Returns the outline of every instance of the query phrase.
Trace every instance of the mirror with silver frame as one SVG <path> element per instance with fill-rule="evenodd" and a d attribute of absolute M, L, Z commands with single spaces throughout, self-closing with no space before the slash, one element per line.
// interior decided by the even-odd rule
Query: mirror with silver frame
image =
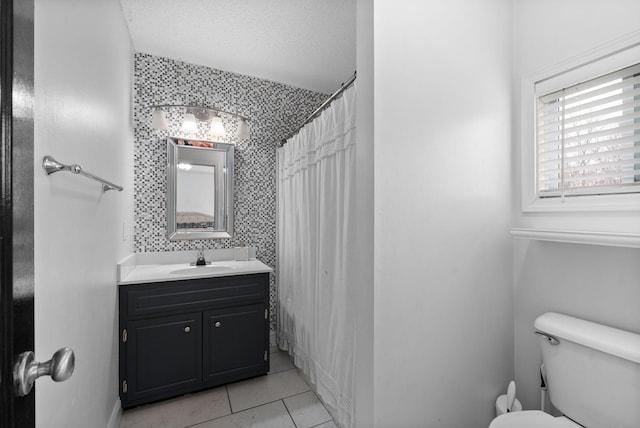
<path fill-rule="evenodd" d="M 168 175 L 168 187 L 167 200 L 168 240 L 210 239 L 231 238 L 233 234 L 233 180 L 234 146 L 230 144 L 171 137 L 167 139 Z"/>

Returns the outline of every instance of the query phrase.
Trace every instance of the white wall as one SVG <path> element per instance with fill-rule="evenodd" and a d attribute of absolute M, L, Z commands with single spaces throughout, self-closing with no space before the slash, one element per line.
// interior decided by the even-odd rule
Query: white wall
<path fill-rule="evenodd" d="M 494 415 L 494 402 L 513 374 L 512 250 L 509 235 L 511 198 L 510 177 L 511 70 L 512 2 L 508 0 L 427 2 L 378 0 L 374 2 L 375 194 L 374 426 L 475 428 L 488 426 Z"/>
<path fill-rule="evenodd" d="M 131 120 L 131 97 L 132 55 L 130 38 L 117 0 L 35 0 L 35 126 L 34 158 L 35 286 L 35 344 L 37 360 L 46 360 L 60 347 L 69 346 L 76 352 L 76 367 L 73 376 L 65 383 L 56 384 L 46 378 L 38 381 L 36 395 L 36 426 L 44 428 L 105 428 L 118 408 L 116 277 L 116 262 L 133 250 L 132 230 L 133 214 L 133 138 Z M 86 178 L 62 172 L 46 177 L 40 166 L 42 157 L 48 154 L 65 163 L 78 163 L 88 171 L 125 187 L 123 192 L 110 191 L 103 193 L 99 184 Z M 123 221 L 126 229 L 123 242 Z"/>
<path fill-rule="evenodd" d="M 374 351 L 373 347 L 374 307 L 374 174 L 374 149 L 373 118 L 374 114 L 373 35 L 373 2 L 369 0 L 357 0 L 357 70 L 358 74 L 356 83 L 357 97 L 357 111 L 356 178 L 356 216 L 357 220 L 355 237 L 356 241 L 356 251 L 353 258 L 354 268 L 349 269 L 350 273 L 356 273 L 356 277 L 351 279 L 353 300 L 352 307 L 356 307 L 356 319 L 355 378 L 354 405 L 356 428 L 371 428 L 373 424 Z"/>
<path fill-rule="evenodd" d="M 533 332 L 533 321 L 541 313 L 552 310 L 635 331 L 640 333 L 640 312 L 637 307 L 640 300 L 640 250 L 609 247 L 516 240 L 514 267 L 515 297 L 515 374 L 519 398 L 526 408 L 539 408 L 539 367 L 541 360 L 537 340 Z M 515 0 L 514 91 L 514 191 L 514 225 L 521 227 L 529 227 L 605 231 L 640 232 L 640 212 L 608 213 L 521 214 L 518 195 L 520 176 L 519 164 L 520 112 L 519 90 L 521 77 L 566 60 L 611 40 L 640 29 L 640 3 L 636 0 L 612 0 L 604 2 L 597 0 Z"/>

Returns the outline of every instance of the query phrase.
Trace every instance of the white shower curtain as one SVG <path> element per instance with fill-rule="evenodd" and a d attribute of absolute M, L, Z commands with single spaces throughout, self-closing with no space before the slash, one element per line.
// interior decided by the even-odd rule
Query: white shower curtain
<path fill-rule="evenodd" d="M 355 344 L 354 333 L 355 317 L 348 280 L 351 276 L 349 262 L 353 249 L 354 215 L 355 123 L 355 85 L 346 90 L 316 119 L 305 127 L 277 151 L 278 169 L 278 345 L 293 355 L 296 366 L 302 369 L 314 386 L 318 394 L 329 407 L 337 423 L 343 427 L 353 427 L 354 355 Z"/>

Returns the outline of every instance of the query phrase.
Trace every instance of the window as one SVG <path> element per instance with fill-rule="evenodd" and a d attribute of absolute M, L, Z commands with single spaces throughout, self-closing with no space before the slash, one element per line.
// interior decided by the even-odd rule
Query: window
<path fill-rule="evenodd" d="M 589 195 L 601 195 L 640 192 L 640 63 L 608 74 L 537 97 L 536 116 L 537 123 L 536 143 L 537 193 L 539 198 L 559 198 Z"/>
<path fill-rule="evenodd" d="M 522 212 L 549 211 L 618 211 L 640 210 L 640 31 L 531 75 L 523 77 L 521 97 L 522 105 L 521 139 L 522 157 Z"/>

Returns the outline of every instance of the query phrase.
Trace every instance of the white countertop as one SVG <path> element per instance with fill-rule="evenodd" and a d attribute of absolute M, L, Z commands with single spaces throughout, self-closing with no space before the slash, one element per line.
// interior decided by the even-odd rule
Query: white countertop
<path fill-rule="evenodd" d="M 192 266 L 184 259 L 196 261 L 192 256 L 198 252 L 183 252 L 163 253 L 156 257 L 149 253 L 133 254 L 118 264 L 118 285 L 123 285 L 180 280 L 199 278 L 229 276 L 272 272 L 272 268 L 258 260 L 237 261 L 233 260 L 215 260 L 205 266 Z M 205 254 L 205 259 L 210 260 L 216 256 L 209 253 L 216 250 L 207 250 Z M 226 254 L 217 253 L 218 256 L 223 256 Z M 212 257 L 207 258 L 208 253 Z"/>

